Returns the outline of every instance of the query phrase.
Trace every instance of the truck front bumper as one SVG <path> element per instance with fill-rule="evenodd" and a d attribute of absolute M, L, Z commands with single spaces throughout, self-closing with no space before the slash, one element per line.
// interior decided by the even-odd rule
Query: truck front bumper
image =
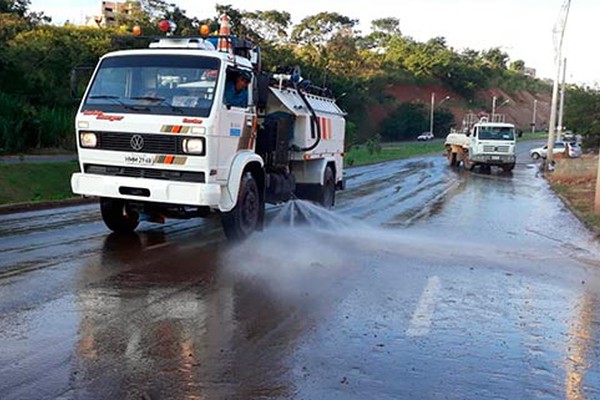
<path fill-rule="evenodd" d="M 217 184 L 178 182 L 164 180 L 109 176 L 79 173 L 74 173 L 71 178 L 71 185 L 73 193 L 82 195 L 126 199 L 183 205 L 218 207 L 221 199 L 221 186 Z"/>
<path fill-rule="evenodd" d="M 516 161 L 516 156 L 512 155 L 482 154 L 484 155 L 478 155 L 472 156 L 472 161 L 478 163 L 493 165 L 514 164 Z"/>

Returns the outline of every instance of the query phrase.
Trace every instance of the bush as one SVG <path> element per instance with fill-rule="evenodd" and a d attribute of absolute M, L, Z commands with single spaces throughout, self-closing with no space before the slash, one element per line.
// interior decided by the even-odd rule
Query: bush
<path fill-rule="evenodd" d="M 424 105 L 417 103 L 402 103 L 385 118 L 381 123 L 380 130 L 384 138 L 389 141 L 407 140 L 412 139 L 422 132 L 428 130 L 428 114 Z"/>
<path fill-rule="evenodd" d="M 70 108 L 46 107 L 41 107 L 36 113 L 36 118 L 38 133 L 38 147 L 62 147 L 74 150 L 74 130 L 75 110 Z"/>
<path fill-rule="evenodd" d="M 0 92 L 0 149 L 7 153 L 24 151 L 30 139 L 24 131 L 24 126 L 27 120 L 29 120 L 31 113 L 29 105 L 19 97 L 10 95 Z"/>
<path fill-rule="evenodd" d="M 380 153 L 382 148 L 381 143 L 381 134 L 377 133 L 369 139 L 366 143 L 366 147 L 369 154 L 371 155 Z"/>

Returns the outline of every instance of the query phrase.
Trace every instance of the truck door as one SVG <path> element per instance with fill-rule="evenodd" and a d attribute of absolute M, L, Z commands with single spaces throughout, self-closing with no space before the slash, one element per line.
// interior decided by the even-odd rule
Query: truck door
<path fill-rule="evenodd" d="M 219 148 L 218 179 L 227 179 L 230 166 L 234 157 L 239 150 L 246 149 L 254 150 L 254 142 L 253 137 L 254 133 L 255 113 L 255 109 L 252 96 L 252 85 L 254 80 L 252 74 L 249 70 L 233 69 L 228 69 L 226 75 L 225 88 L 221 106 L 221 116 L 219 124 L 219 133 L 220 139 Z"/>

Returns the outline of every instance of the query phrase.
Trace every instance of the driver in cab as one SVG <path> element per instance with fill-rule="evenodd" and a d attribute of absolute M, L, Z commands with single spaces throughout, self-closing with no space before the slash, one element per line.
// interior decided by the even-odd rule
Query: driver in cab
<path fill-rule="evenodd" d="M 246 108 L 248 104 L 248 87 L 252 78 L 252 72 L 245 70 L 240 70 L 234 75 L 233 79 L 228 79 L 225 88 L 225 93 L 224 98 L 226 106 Z"/>

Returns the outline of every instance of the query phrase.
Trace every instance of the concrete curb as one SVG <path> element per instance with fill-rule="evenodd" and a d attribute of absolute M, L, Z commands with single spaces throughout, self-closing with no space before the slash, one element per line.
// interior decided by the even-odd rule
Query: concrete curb
<path fill-rule="evenodd" d="M 94 197 L 79 197 L 60 200 L 44 201 L 29 203 L 21 203 L 4 205 L 0 205 L 0 215 L 16 213 L 36 211 L 56 208 L 76 206 L 80 205 L 91 204 L 98 201 L 98 199 Z"/>

